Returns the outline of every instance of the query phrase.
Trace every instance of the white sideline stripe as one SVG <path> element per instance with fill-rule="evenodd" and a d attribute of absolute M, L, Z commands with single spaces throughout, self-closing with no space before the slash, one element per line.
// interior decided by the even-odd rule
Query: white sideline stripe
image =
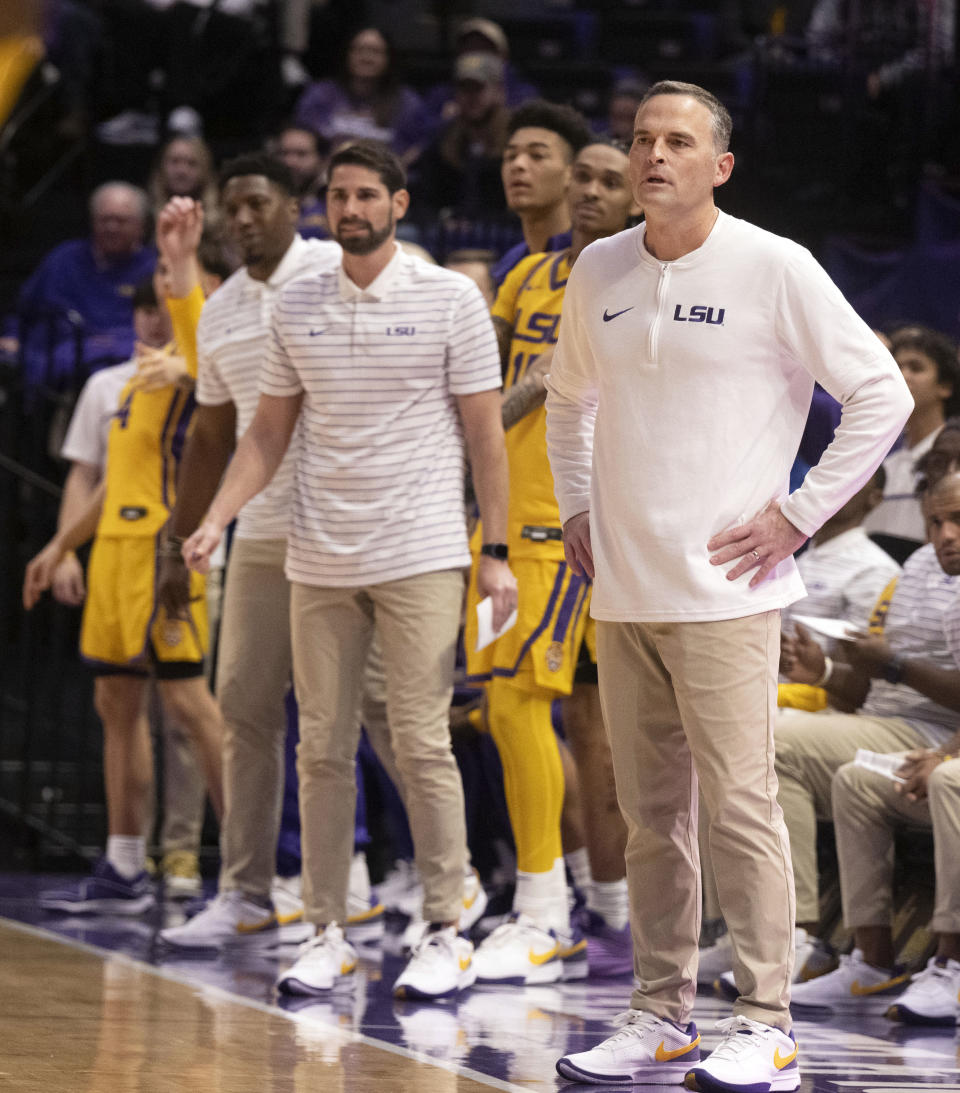
<path fill-rule="evenodd" d="M 510 1093 L 530 1093 L 530 1085 L 522 1086 L 503 1081 L 470 1068 L 446 1061 L 353 1031 L 346 1031 L 340 1026 L 309 1015 L 292 1013 L 281 1008 L 233 994 L 223 988 L 203 983 L 180 973 L 152 965 L 128 955 L 79 941 L 54 932 L 0 916 L 0 924 L 42 940 L 53 941 L 71 949 L 101 958 L 114 960 L 207 995 L 296 1023 L 315 1027 L 319 1025 L 332 1029 L 346 1042 L 361 1043 L 421 1063 L 427 1064 L 454 1074 L 463 1076 L 488 1087 Z"/>

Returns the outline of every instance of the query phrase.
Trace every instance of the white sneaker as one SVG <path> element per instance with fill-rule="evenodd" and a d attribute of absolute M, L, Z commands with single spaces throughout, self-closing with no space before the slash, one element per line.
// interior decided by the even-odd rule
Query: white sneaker
<path fill-rule="evenodd" d="M 798 1045 L 793 1037 L 777 1028 L 738 1015 L 716 1022 L 724 1037 L 706 1059 L 688 1070 L 684 1083 L 688 1089 L 705 1093 L 756 1093 L 761 1090 L 792 1091 L 799 1087 Z"/>
<path fill-rule="evenodd" d="M 837 1008 L 850 1009 L 867 1009 L 874 998 L 896 995 L 902 992 L 910 977 L 907 973 L 892 975 L 887 971 L 878 969 L 864 961 L 862 951 L 856 948 L 849 956 L 841 956 L 838 968 L 834 971 L 794 986 L 791 997 L 791 1005 L 797 1008 L 815 1009 L 829 1012 Z"/>
<path fill-rule="evenodd" d="M 361 851 L 352 856 L 348 885 L 347 908 L 347 919 L 345 925 L 346 938 L 353 944 L 370 944 L 382 940 L 385 930 L 385 908 L 381 901 L 372 894 L 366 857 Z"/>
<path fill-rule="evenodd" d="M 682 1028 L 649 1012 L 631 1009 L 617 1016 L 613 1022 L 620 1030 L 591 1050 L 562 1057 L 556 1064 L 557 1072 L 563 1077 L 573 1081 L 593 1084 L 632 1083 L 663 1085 L 682 1085 L 685 1076 L 700 1059 L 700 1037 L 693 1022 Z"/>
<path fill-rule="evenodd" d="M 824 944 L 801 927 L 795 927 L 795 961 L 792 982 L 796 984 L 805 982 L 822 974 L 821 968 L 834 968 L 836 961 Z M 722 973 L 712 981 L 715 994 L 730 1001 L 734 1001 L 740 996 L 732 970 Z M 706 982 L 701 980 L 698 975 L 698 982 Z"/>
<path fill-rule="evenodd" d="M 159 941 L 173 948 L 203 950 L 218 950 L 227 945 L 260 945 L 276 941 L 278 922 L 273 909 L 248 900 L 241 891 L 232 890 L 220 894 L 196 915 L 180 925 L 160 930 Z"/>
<path fill-rule="evenodd" d="M 477 980 L 484 982 L 510 982 L 524 985 L 554 982 L 562 978 L 561 945 L 554 931 L 542 929 L 527 914 L 519 913 L 491 933 L 477 949 L 474 958 Z"/>
<path fill-rule="evenodd" d="M 472 985 L 477 977 L 472 957 L 474 953 L 472 942 L 458 935 L 455 926 L 429 929 L 412 954 L 405 968 L 394 984 L 393 993 L 395 998 L 427 1000 L 448 997 Z"/>
<path fill-rule="evenodd" d="M 357 966 L 357 952 L 346 940 L 342 930 L 337 923 L 332 923 L 300 947 L 296 962 L 277 979 L 277 989 L 285 993 L 303 995 L 321 994 L 334 988 L 338 982 L 352 975 Z"/>
<path fill-rule="evenodd" d="M 729 933 L 724 933 L 714 944 L 700 949 L 697 977 L 698 984 L 710 985 L 733 967 L 733 951 L 732 942 Z"/>
<path fill-rule="evenodd" d="M 376 890 L 376 894 L 387 910 L 412 916 L 421 908 L 423 900 L 423 892 L 414 862 L 400 858 Z"/>
<path fill-rule="evenodd" d="M 302 883 L 300 874 L 288 877 L 275 876 L 271 886 L 271 899 L 273 903 L 279 927 L 276 945 L 300 945 L 311 939 L 315 933 L 315 927 L 304 919 L 304 906 L 302 900 Z"/>
<path fill-rule="evenodd" d="M 463 905 L 459 917 L 457 927 L 459 933 L 466 934 L 481 918 L 488 902 L 488 896 L 475 869 L 471 868 L 464 876 L 464 886 Z M 404 955 L 410 955 L 427 933 L 428 923 L 423 919 L 422 911 L 419 907 L 412 916 L 401 937 L 401 950 Z"/>
<path fill-rule="evenodd" d="M 697 980 L 699 984 L 714 985 L 718 993 L 727 998 L 736 998 L 737 994 L 732 972 L 733 962 L 733 947 L 729 933 L 722 936 L 715 944 L 700 950 Z M 810 977 L 803 974 L 807 962 L 818 947 L 817 940 L 803 928 L 798 926 L 795 930 L 795 958 L 793 982 L 797 982 Z"/>
<path fill-rule="evenodd" d="M 886 1016 L 892 1020 L 914 1025 L 951 1026 L 957 1024 L 960 1017 L 960 963 L 951 959 L 941 964 L 935 956 L 929 960 L 925 969 L 913 977 L 908 987 L 893 1003 L 886 1012 Z"/>

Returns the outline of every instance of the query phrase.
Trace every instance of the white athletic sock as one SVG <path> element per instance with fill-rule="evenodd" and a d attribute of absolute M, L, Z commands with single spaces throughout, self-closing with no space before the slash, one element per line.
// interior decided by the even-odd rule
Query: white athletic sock
<path fill-rule="evenodd" d="M 123 877 L 128 880 L 132 880 L 144 870 L 146 858 L 146 839 L 141 836 L 116 836 L 108 836 L 106 850 L 106 858 L 110 865 Z"/>
<path fill-rule="evenodd" d="M 365 855 L 362 851 L 358 851 L 352 856 L 348 884 L 350 895 L 359 900 L 366 902 L 370 900 L 371 892 L 371 886 L 367 860 Z"/>
<path fill-rule="evenodd" d="M 581 847 L 580 849 L 564 854 L 564 860 L 573 880 L 574 885 L 589 903 L 590 892 L 592 881 L 590 870 L 589 856 L 585 847 Z"/>
<path fill-rule="evenodd" d="M 611 882 L 593 882 L 592 890 L 588 901 L 588 908 L 600 915 L 611 929 L 620 930 L 629 922 L 629 900 L 626 878 Z"/>
<path fill-rule="evenodd" d="M 566 896 L 566 879 L 563 857 L 556 859 L 551 870 L 543 873 L 530 873 L 518 870 L 513 910 L 529 915 L 541 928 L 565 932 L 569 930 L 569 915 Z"/>

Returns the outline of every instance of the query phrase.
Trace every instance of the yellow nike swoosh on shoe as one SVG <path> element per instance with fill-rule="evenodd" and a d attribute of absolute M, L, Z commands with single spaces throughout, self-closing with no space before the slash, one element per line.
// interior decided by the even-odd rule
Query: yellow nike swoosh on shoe
<path fill-rule="evenodd" d="M 779 1070 L 784 1068 L 794 1061 L 798 1055 L 799 1043 L 796 1043 L 793 1052 L 787 1056 L 782 1056 L 777 1048 L 774 1055 L 774 1066 Z"/>
<path fill-rule="evenodd" d="M 346 961 L 341 964 L 340 975 L 346 975 L 352 973 L 356 967 L 356 962 L 346 962 Z"/>
<path fill-rule="evenodd" d="M 560 955 L 562 959 L 567 959 L 574 955 L 587 949 L 587 942 L 585 938 L 568 947 L 561 950 Z"/>
<path fill-rule="evenodd" d="M 464 910 L 469 910 L 473 906 L 476 901 L 478 897 L 479 893 L 475 893 L 469 900 L 464 896 L 463 902 L 463 906 Z"/>
<path fill-rule="evenodd" d="M 459 966 L 461 971 L 467 970 L 470 966 L 472 962 L 471 956 L 466 958 L 458 958 Z"/>
<path fill-rule="evenodd" d="M 277 923 L 282 926 L 292 924 L 303 920 L 303 909 L 283 915 L 277 913 Z"/>
<path fill-rule="evenodd" d="M 528 951 L 528 958 L 533 965 L 539 966 L 544 964 L 557 957 L 560 948 L 558 943 L 550 950 L 544 953 L 539 954 L 535 953 L 532 949 Z"/>
<path fill-rule="evenodd" d="M 275 916 L 271 914 L 268 918 L 255 923 L 250 923 L 238 922 L 235 926 L 237 933 L 245 935 L 255 933 L 271 927 L 278 924 Z"/>
<path fill-rule="evenodd" d="M 875 985 L 869 986 L 864 986 L 860 984 L 859 980 L 854 980 L 850 988 L 851 995 L 858 997 L 868 996 L 879 993 L 894 986 L 906 982 L 911 978 L 909 972 L 904 974 L 894 977 Z"/>
<path fill-rule="evenodd" d="M 695 1040 L 679 1048 L 670 1050 L 666 1050 L 664 1040 L 659 1044 L 655 1052 L 655 1059 L 659 1062 L 665 1062 L 674 1060 L 680 1058 L 698 1046 L 702 1040 L 699 1033 Z"/>
<path fill-rule="evenodd" d="M 378 917 L 384 914 L 385 910 L 383 903 L 379 903 L 363 912 L 348 916 L 347 921 L 347 925 L 355 925 Z"/>

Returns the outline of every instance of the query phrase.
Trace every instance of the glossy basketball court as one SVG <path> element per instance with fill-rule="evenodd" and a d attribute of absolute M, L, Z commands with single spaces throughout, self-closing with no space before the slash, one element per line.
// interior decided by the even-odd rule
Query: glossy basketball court
<path fill-rule="evenodd" d="M 394 1002 L 390 988 L 402 965 L 399 956 L 366 951 L 354 985 L 323 999 L 277 999 L 272 983 L 290 954 L 242 952 L 209 960 L 166 955 L 155 944 L 156 931 L 178 911 L 171 905 L 141 919 L 52 916 L 37 909 L 37 893 L 56 879 L 19 874 L 0 877 L 0 1089 L 20 1093 L 368 1093 L 480 1093 L 484 1090 L 535 1091 L 596 1088 L 565 1083 L 553 1070 L 558 1056 L 590 1046 L 610 1032 L 609 1019 L 626 1007 L 630 991 L 629 977 L 526 988 L 474 988 L 455 1002 L 427 1005 Z M 802 1093 L 912 1093 L 921 1089 L 960 1093 L 960 1055 L 955 1031 L 898 1027 L 882 1017 L 887 1001 L 879 998 L 872 1013 L 820 1021 L 799 1020 L 794 1028 L 801 1046 Z M 731 1012 L 728 1003 L 703 996 L 694 1014 L 707 1051 L 718 1041 L 714 1023 Z"/>

